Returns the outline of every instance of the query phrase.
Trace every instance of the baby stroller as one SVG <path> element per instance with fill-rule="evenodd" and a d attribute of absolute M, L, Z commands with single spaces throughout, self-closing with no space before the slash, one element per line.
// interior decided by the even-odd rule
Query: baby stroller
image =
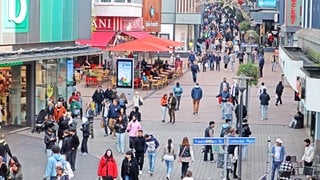
<path fill-rule="evenodd" d="M 38 134 L 44 130 L 45 126 L 45 119 L 47 114 L 45 110 L 43 108 L 38 114 L 37 116 L 36 114 L 34 129 L 33 127 L 32 133 L 37 132 Z"/>

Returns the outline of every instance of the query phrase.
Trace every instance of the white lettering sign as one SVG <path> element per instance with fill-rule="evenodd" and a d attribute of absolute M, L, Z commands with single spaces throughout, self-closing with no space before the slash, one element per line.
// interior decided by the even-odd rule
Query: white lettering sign
<path fill-rule="evenodd" d="M 8 20 L 11 21 L 12 21 L 18 24 L 22 23 L 25 19 L 27 14 L 27 1 L 25 0 L 19 0 L 19 12 L 16 16 L 16 11 L 17 7 L 16 0 L 8 0 Z"/>

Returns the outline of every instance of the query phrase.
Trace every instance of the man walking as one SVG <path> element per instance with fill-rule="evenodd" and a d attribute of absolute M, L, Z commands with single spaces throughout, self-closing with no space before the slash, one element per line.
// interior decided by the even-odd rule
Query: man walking
<path fill-rule="evenodd" d="M 272 163 L 271 180 L 274 180 L 275 171 L 278 170 L 279 170 L 281 164 L 284 160 L 285 153 L 285 149 L 284 146 L 282 146 L 283 141 L 281 139 L 277 138 L 276 141 L 276 143 L 273 147 L 272 145 L 271 151 Z"/>
<path fill-rule="evenodd" d="M 175 96 L 177 101 L 176 110 L 179 110 L 181 99 L 182 94 L 183 92 L 183 88 L 181 87 L 179 82 L 177 82 L 175 87 L 173 89 L 174 96 Z"/>
<path fill-rule="evenodd" d="M 247 119 L 243 119 L 242 126 L 241 138 L 242 137 L 249 137 L 252 133 L 248 123 L 248 120 Z M 247 156 L 248 152 L 247 154 L 248 149 L 248 145 L 242 145 L 242 160 L 247 160 Z"/>
<path fill-rule="evenodd" d="M 195 83 L 197 84 L 192 88 L 191 95 L 191 97 L 193 101 L 193 115 L 197 115 L 199 110 L 200 101 L 202 98 L 202 90 L 200 86 L 199 87 L 199 83 Z"/>
<path fill-rule="evenodd" d="M 195 62 L 191 65 L 191 69 L 193 80 L 193 82 L 196 83 L 197 81 L 197 73 L 200 72 L 199 66 L 198 66 L 196 61 L 193 61 Z"/>
<path fill-rule="evenodd" d="M 267 90 L 265 89 L 263 89 L 263 91 L 259 98 L 260 98 L 260 102 L 261 116 L 261 120 L 267 120 L 267 115 L 268 107 L 270 99 L 270 97 L 268 93 L 267 95 Z"/>
<path fill-rule="evenodd" d="M 96 109 L 95 115 L 100 115 L 100 113 L 102 109 L 102 103 L 104 99 L 104 93 L 101 86 L 98 86 L 97 90 L 96 90 L 92 96 L 92 100 L 95 104 L 95 111 Z"/>
<path fill-rule="evenodd" d="M 215 162 L 214 157 L 212 146 L 213 145 L 205 145 L 204 154 L 204 161 L 207 161 L 208 159 L 208 152 L 210 155 L 210 160 L 211 162 Z M 205 137 L 213 137 L 214 133 L 215 122 L 210 120 L 209 125 L 205 130 Z"/>
<path fill-rule="evenodd" d="M 282 103 L 282 99 L 281 98 L 283 91 L 284 87 L 281 80 L 280 82 L 279 80 L 279 82 L 276 87 L 275 94 L 276 92 L 277 97 L 275 105 L 278 106 L 279 101 L 281 105 Z"/>
<path fill-rule="evenodd" d="M 168 122 L 174 124 L 175 122 L 175 115 L 176 103 L 177 101 L 175 97 L 174 98 L 172 91 L 169 95 L 168 102 L 168 111 L 170 119 L 170 122 Z"/>
<path fill-rule="evenodd" d="M 313 163 L 314 157 L 314 150 L 315 152 L 313 145 L 312 147 L 310 139 L 305 139 L 304 142 L 305 147 L 304 154 L 303 153 L 302 161 L 304 162 L 304 166 L 307 167 L 311 167 Z"/>
<path fill-rule="evenodd" d="M 262 54 L 261 56 L 260 54 L 259 59 L 259 65 L 260 77 L 263 77 L 263 68 L 264 66 L 265 60 Z"/>
<path fill-rule="evenodd" d="M 146 146 L 146 150 L 147 156 L 149 160 L 149 169 L 148 173 L 152 176 L 154 172 L 156 156 L 156 150 L 159 146 L 159 144 L 158 140 L 151 135 L 147 134 L 144 135 Z"/>
<path fill-rule="evenodd" d="M 139 129 L 141 130 L 138 130 L 137 136 L 133 141 L 133 147 L 135 155 L 135 157 L 138 163 L 139 167 L 139 174 L 142 174 L 142 172 L 144 161 L 145 144 L 145 138 L 143 136 L 143 130 Z"/>

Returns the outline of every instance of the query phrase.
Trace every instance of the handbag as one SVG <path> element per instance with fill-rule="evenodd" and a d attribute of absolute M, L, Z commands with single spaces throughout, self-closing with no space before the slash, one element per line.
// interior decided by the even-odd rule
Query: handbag
<path fill-rule="evenodd" d="M 105 124 L 103 120 L 101 120 L 100 123 L 100 127 L 103 128 L 105 127 Z"/>
<path fill-rule="evenodd" d="M 143 103 L 140 98 L 142 97 L 139 97 L 139 106 L 142 106 L 143 104 Z"/>
<path fill-rule="evenodd" d="M 175 159 L 173 155 L 165 154 L 163 158 L 164 160 L 169 161 L 173 161 Z"/>

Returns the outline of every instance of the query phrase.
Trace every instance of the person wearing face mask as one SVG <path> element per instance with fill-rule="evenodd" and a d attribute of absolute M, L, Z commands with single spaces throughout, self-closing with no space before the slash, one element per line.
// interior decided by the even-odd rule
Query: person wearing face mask
<path fill-rule="evenodd" d="M 115 159 L 113 157 L 112 151 L 111 149 L 107 149 L 104 155 L 100 158 L 100 162 L 99 162 L 97 175 L 103 179 L 101 180 L 104 180 L 111 179 L 111 177 L 115 180 L 117 179 L 118 175 L 117 163 Z"/>

